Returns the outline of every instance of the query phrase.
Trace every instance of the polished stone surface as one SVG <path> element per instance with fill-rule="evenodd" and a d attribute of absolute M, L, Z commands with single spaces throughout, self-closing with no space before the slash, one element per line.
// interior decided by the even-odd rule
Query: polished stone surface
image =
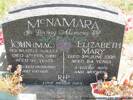
<path fill-rule="evenodd" d="M 40 85 L 24 85 L 25 89 L 25 90 L 23 94 L 36 94 L 37 98 L 37 100 L 94 100 L 94 98 L 91 93 L 91 87 L 89 86 L 60 86 L 46 85 L 48 86 Z M 0 46 L 1 47 L 0 58 L 0 70 L 5 70 L 4 66 L 7 66 L 5 54 L 4 46 Z M 30 95 L 21 95 L 20 99 L 21 98 L 27 97 Z"/>

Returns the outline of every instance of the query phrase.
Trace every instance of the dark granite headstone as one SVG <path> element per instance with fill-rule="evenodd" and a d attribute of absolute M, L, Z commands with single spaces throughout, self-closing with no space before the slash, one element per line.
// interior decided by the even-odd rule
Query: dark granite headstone
<path fill-rule="evenodd" d="M 120 57 L 122 45 L 124 29 L 124 25 L 122 24 L 99 18 L 92 17 L 79 15 L 71 15 L 55 14 L 53 15 L 45 15 L 29 17 L 8 22 L 3 24 L 3 29 L 5 41 L 5 45 L 7 56 L 8 63 L 14 65 L 19 63 L 23 65 L 23 69 L 24 79 L 27 82 L 35 83 L 50 84 L 54 84 L 58 85 L 62 84 L 69 85 L 86 85 L 90 83 L 96 81 L 95 75 L 98 73 L 102 79 L 104 72 L 107 72 L 109 76 L 108 80 L 113 76 L 117 76 L 118 72 Z M 115 16 L 118 13 L 114 13 Z M 112 12 L 107 12 L 110 13 Z"/>

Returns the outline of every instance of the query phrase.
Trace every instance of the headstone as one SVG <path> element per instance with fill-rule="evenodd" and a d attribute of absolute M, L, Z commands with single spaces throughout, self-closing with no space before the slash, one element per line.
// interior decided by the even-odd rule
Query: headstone
<path fill-rule="evenodd" d="M 33 83 L 50 84 L 54 84 L 58 85 L 62 84 L 69 85 L 86 85 L 90 83 L 96 81 L 96 74 L 99 74 L 101 79 L 103 77 L 103 73 L 107 72 L 109 76 L 108 80 L 113 76 L 117 76 L 118 72 L 122 45 L 124 30 L 124 22 L 122 17 L 117 11 L 109 9 L 103 6 L 88 4 L 84 2 L 77 2 L 73 1 L 73 3 L 68 1 L 64 1 L 63 3 L 53 2 L 55 3 L 49 1 L 49 3 L 39 4 L 31 4 L 25 7 L 15 9 L 9 13 L 8 21 L 3 23 L 3 29 L 5 41 L 5 45 L 8 63 L 13 65 L 19 63 L 23 65 L 23 70 L 24 78 L 25 82 Z"/>

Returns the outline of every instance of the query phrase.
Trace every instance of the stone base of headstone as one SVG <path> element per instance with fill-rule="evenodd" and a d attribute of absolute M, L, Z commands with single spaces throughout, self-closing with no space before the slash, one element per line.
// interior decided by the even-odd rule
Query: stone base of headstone
<path fill-rule="evenodd" d="M 25 93 L 31 93 L 36 94 L 37 98 L 37 100 L 91 100 L 96 99 L 92 96 L 91 91 L 91 87 L 89 86 L 56 86 L 50 85 L 46 86 L 40 85 L 28 85 L 27 84 Z"/>

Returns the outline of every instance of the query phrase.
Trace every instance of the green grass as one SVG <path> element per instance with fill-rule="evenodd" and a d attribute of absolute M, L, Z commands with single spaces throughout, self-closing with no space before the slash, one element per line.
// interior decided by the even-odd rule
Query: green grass
<path fill-rule="evenodd" d="M 5 1 L 4 0 L 0 0 L 0 17 L 2 17 L 5 13 L 7 9 L 7 6 Z"/>
<path fill-rule="evenodd" d="M 133 12 L 133 1 L 131 0 L 97 0 L 99 1 L 113 6 L 120 8 L 122 10 L 124 10 L 122 11 L 126 14 L 129 14 Z"/>
<path fill-rule="evenodd" d="M 4 16 L 7 12 L 10 6 L 11 6 L 17 3 L 19 0 L 0 0 L 0 19 L 4 17 Z"/>

